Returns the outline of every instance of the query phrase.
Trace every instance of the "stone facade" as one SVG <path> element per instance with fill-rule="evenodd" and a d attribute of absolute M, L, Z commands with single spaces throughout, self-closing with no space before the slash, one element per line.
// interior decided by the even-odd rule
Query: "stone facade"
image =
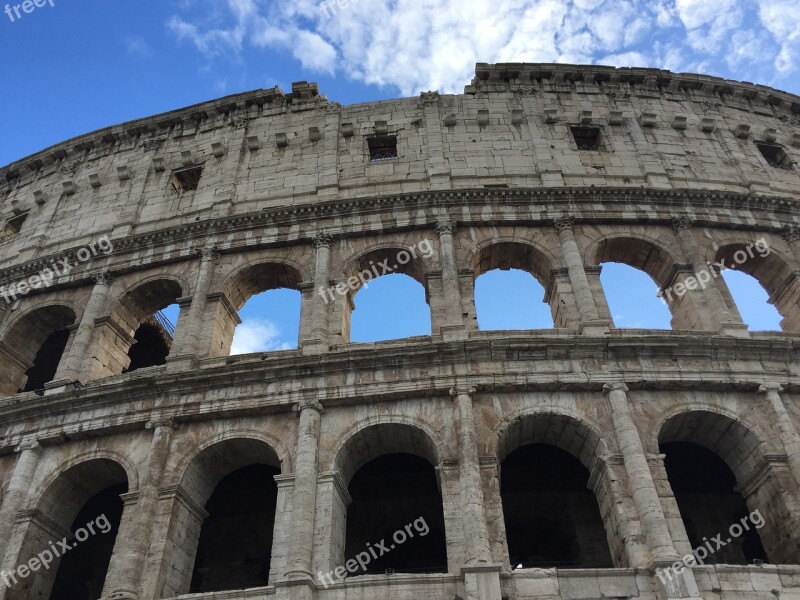
<path fill-rule="evenodd" d="M 285 95 L 278 89 L 245 93 L 96 132 L 58 145 L 0 170 L 2 285 L 17 292 L 14 303 L 0 302 L 0 557 L 6 574 L 67 533 L 85 502 L 109 486 L 126 486 L 121 519 L 101 598 L 171 599 L 188 593 L 209 499 L 223 477 L 250 464 L 269 465 L 279 471 L 268 586 L 198 594 L 193 598 L 533 600 L 621 598 L 746 600 L 800 599 L 800 367 L 800 225 L 795 208 L 800 182 L 800 98 L 762 86 L 657 70 L 522 64 L 481 65 L 463 95 L 423 94 L 419 97 L 343 107 L 319 95 L 316 84 L 298 83 Z M 368 461 L 394 453 L 415 454 L 436 469 L 446 540 L 446 572 L 359 575 L 327 587 L 316 576 L 344 565 L 350 482 Z M 592 568 L 512 568 L 501 496 L 501 464 L 517 447 L 548 443 L 579 459 L 599 508 L 612 565 Z M 710 450 L 726 463 L 748 508 L 765 516 L 760 535 L 769 564 L 693 566 L 667 581 L 656 574 L 692 549 L 660 447 L 670 443 L 692 443 Z M 432 336 L 370 344 L 349 343 L 353 288 L 328 303 L 317 290 L 349 282 L 357 289 L 359 272 L 427 239 L 436 249 L 429 258 L 417 255 L 396 268 L 423 284 L 431 312 Z M 475 278 L 497 267 L 526 269 L 544 285 L 555 328 L 522 332 L 479 332 L 473 296 Z M 302 295 L 299 350 L 228 357 L 239 310 L 253 294 L 276 287 L 298 289 Z M 601 263 L 624 262 L 647 272 L 666 292 L 685 285 L 687 293 L 668 296 L 673 331 L 614 329 L 599 280 Z M 721 277 L 693 286 L 711 261 L 734 262 L 751 248 L 739 268 L 759 279 L 783 317 L 783 332 L 749 333 Z M 126 372 L 134 331 L 149 314 L 176 301 L 181 311 L 167 364 Z M 40 346 L 59 329 L 70 332 L 55 375 L 41 390 L 20 393 Z M 0 598 L 49 598 L 56 564 L 12 585 L 0 581 Z M 76 267 L 44 285 L 33 278 L 66 257 Z M 371 143 L 396 141 L 396 160 L 370 160 Z M 751 252 L 756 239 L 769 244 L 769 256 Z M 114 251 L 102 252 L 104 235 Z"/>

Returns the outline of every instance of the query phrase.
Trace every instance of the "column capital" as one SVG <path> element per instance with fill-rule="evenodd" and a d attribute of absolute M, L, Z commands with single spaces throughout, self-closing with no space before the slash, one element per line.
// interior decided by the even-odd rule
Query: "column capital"
<path fill-rule="evenodd" d="M 21 453 L 25 451 L 37 451 L 37 452 L 42 450 L 42 446 L 37 439 L 33 438 L 22 441 L 17 447 L 15 451 Z"/>
<path fill-rule="evenodd" d="M 463 395 L 472 396 L 478 391 L 477 387 L 473 386 L 468 387 L 462 386 L 455 386 L 449 390 L 449 395 L 454 398 Z"/>
<path fill-rule="evenodd" d="M 324 414 L 324 407 L 319 401 L 315 400 L 302 400 L 295 405 L 294 404 L 293 411 L 301 414 L 306 409 L 316 410 L 319 414 Z"/>
<path fill-rule="evenodd" d="M 693 218 L 686 216 L 672 216 L 671 219 L 673 232 L 677 234 L 678 232 L 691 230 L 693 223 Z"/>
<path fill-rule="evenodd" d="M 179 428 L 180 425 L 175 417 L 160 417 L 149 420 L 145 425 L 145 429 L 149 430 L 151 429 L 155 430 L 164 427 L 169 428 L 174 430 Z"/>
<path fill-rule="evenodd" d="M 446 234 L 451 234 L 455 231 L 456 222 L 448 217 L 443 217 L 436 220 L 436 231 L 440 236 Z"/>
<path fill-rule="evenodd" d="M 792 224 L 785 227 L 782 232 L 782 236 L 786 242 L 792 244 L 790 243 L 800 240 L 800 225 Z"/>
<path fill-rule="evenodd" d="M 333 246 L 334 239 L 332 234 L 323 231 L 315 234 L 312 238 L 312 244 L 315 250 L 319 250 L 321 248 L 325 248 L 329 249 Z"/>
<path fill-rule="evenodd" d="M 570 215 L 566 215 L 554 219 L 554 225 L 558 233 L 560 233 L 563 231 L 573 231 L 575 226 L 575 218 Z"/>
<path fill-rule="evenodd" d="M 629 390 L 628 386 L 622 382 L 615 382 L 613 383 L 606 383 L 603 387 L 603 392 L 607 395 L 615 391 L 620 391 L 626 394 Z"/>
<path fill-rule="evenodd" d="M 110 270 L 106 270 L 98 273 L 91 277 L 96 285 L 102 285 L 109 286 L 113 280 L 113 276 Z"/>
<path fill-rule="evenodd" d="M 197 254 L 203 262 L 209 261 L 218 262 L 220 257 L 220 254 L 218 248 L 214 246 L 209 247 L 205 247 L 196 249 Z"/>
<path fill-rule="evenodd" d="M 784 389 L 779 383 L 775 382 L 767 382 L 759 386 L 758 392 L 762 394 L 773 392 L 780 393 L 784 391 Z"/>

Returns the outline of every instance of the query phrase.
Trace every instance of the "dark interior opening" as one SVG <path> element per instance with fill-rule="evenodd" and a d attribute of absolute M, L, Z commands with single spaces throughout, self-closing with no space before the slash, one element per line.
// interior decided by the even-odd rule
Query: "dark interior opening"
<path fill-rule="evenodd" d="M 368 139 L 368 145 L 370 153 L 370 160 L 373 162 L 396 159 L 398 158 L 397 145 L 397 140 L 396 136 L 375 136 Z"/>
<path fill-rule="evenodd" d="M 125 372 L 129 372 L 148 367 L 165 364 L 172 344 L 172 336 L 165 326 L 154 317 L 148 319 L 141 324 L 134 335 L 134 343 L 129 350 L 130 365 Z"/>
<path fill-rule="evenodd" d="M 600 130 L 598 127 L 584 126 L 574 126 L 570 128 L 574 139 L 580 151 L 597 151 L 601 149 L 600 138 Z"/>
<path fill-rule="evenodd" d="M 260 587 L 268 585 L 277 497 L 277 485 L 273 477 L 281 473 L 279 469 L 268 465 L 256 464 L 236 470 L 222 479 L 213 492 L 205 507 L 209 514 L 202 525 L 190 588 L 190 593 L 199 593 Z"/>
<path fill-rule="evenodd" d="M 611 555 L 597 500 L 588 488 L 589 472 L 574 456 L 556 447 L 543 444 L 530 444 L 515 450 L 502 462 L 501 477 L 501 493 L 511 567 L 536 568 L 600 568 L 613 566 Z"/>
<path fill-rule="evenodd" d="M 447 557 L 443 505 L 434 467 L 426 460 L 410 454 L 398 453 L 381 456 L 369 462 L 356 473 L 349 485 L 352 502 L 348 509 L 345 551 L 345 560 L 353 559 L 362 552 L 383 542 L 388 551 L 381 556 L 380 550 L 376 550 L 377 558 L 371 558 L 365 570 L 360 568 L 350 575 L 383 574 L 390 570 L 409 573 L 447 573 Z"/>
<path fill-rule="evenodd" d="M 15 234 L 21 231 L 23 225 L 28 217 L 29 213 L 30 212 L 26 211 L 22 213 L 11 218 L 7 222 L 7 232 Z"/>
<path fill-rule="evenodd" d="M 771 167 L 787 170 L 791 168 L 788 155 L 780 146 L 761 142 L 757 142 L 756 144 L 762 155 Z"/>
<path fill-rule="evenodd" d="M 179 193 L 189 191 L 197 190 L 202 175 L 203 167 L 201 166 L 194 166 L 174 172 L 171 184 L 174 192 Z"/>
<path fill-rule="evenodd" d="M 26 372 L 27 382 L 21 392 L 28 392 L 44 388 L 45 384 L 53 380 L 56 374 L 57 369 L 69 339 L 70 333 L 66 328 L 52 333 L 45 341 L 37 353 L 34 359 L 33 364 Z"/>
<path fill-rule="evenodd" d="M 749 528 L 738 537 L 730 536 L 730 526 L 740 524 L 750 513 L 743 497 L 735 490 L 736 478 L 726 463 L 713 452 L 696 444 L 683 442 L 661 443 L 661 451 L 666 455 L 665 466 L 669 482 L 676 499 L 692 548 L 704 545 L 704 538 L 710 540 L 721 533 L 725 547 L 717 548 L 716 542 L 711 545 L 714 550 L 703 560 L 707 564 L 750 564 L 755 560 L 768 560 L 755 524 L 747 520 Z"/>
<path fill-rule="evenodd" d="M 69 543 L 72 547 L 61 559 L 50 596 L 50 600 L 94 600 L 101 597 L 123 511 L 123 503 L 119 495 L 126 493 L 128 489 L 126 482 L 106 489 L 90 499 L 77 516 L 71 528 L 73 535 L 81 528 L 89 534 L 83 542 L 74 537 Z"/>

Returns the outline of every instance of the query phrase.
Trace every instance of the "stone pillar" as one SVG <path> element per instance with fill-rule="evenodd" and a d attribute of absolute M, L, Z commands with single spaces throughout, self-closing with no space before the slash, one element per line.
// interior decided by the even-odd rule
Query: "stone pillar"
<path fill-rule="evenodd" d="M 716 278 L 722 276 L 719 271 L 711 270 L 699 251 L 692 229 L 692 220 L 686 217 L 672 217 L 673 230 L 678 239 L 684 255 L 691 265 L 693 276 L 698 282 L 693 290 L 687 286 L 687 291 L 695 300 L 699 314 L 703 323 L 698 323 L 702 327 L 712 326 L 715 331 L 727 335 L 735 335 L 741 337 L 749 337 L 746 325 L 738 318 L 730 312 L 728 305 L 718 287 Z"/>
<path fill-rule="evenodd" d="M 439 236 L 440 254 L 440 259 L 442 270 L 442 284 L 444 297 L 448 300 L 444 303 L 445 315 L 443 333 L 445 340 L 452 339 L 466 339 L 466 330 L 458 270 L 455 257 L 453 234 L 455 223 L 448 219 L 441 219 L 437 221 L 436 229 Z"/>
<path fill-rule="evenodd" d="M 101 316 L 105 306 L 111 283 L 111 276 L 109 271 L 105 271 L 94 277 L 95 284 L 68 352 L 59 365 L 55 378 L 56 381 L 62 380 L 71 381 L 83 378 L 86 380 L 90 371 L 85 365 L 89 348 L 95 329 L 95 321 Z"/>
<path fill-rule="evenodd" d="M 207 298 L 213 278 L 215 267 L 219 260 L 219 253 L 215 247 L 207 247 L 197 251 L 200 258 L 200 262 L 191 302 L 189 306 L 185 331 L 176 330 L 176 339 L 170 354 L 174 357 L 181 356 L 191 356 L 190 360 L 196 363 L 196 358 L 202 354 L 201 342 L 205 321 L 205 314 L 207 303 Z"/>
<path fill-rule="evenodd" d="M 153 430 L 148 459 L 148 465 L 139 489 L 138 500 L 132 508 L 133 512 L 132 522 L 125 539 L 118 539 L 115 551 L 108 570 L 103 596 L 116 599 L 137 599 L 149 547 L 158 505 L 158 490 L 169 453 L 171 437 L 176 425 L 172 418 L 148 422 L 146 427 Z"/>
<path fill-rule="evenodd" d="M 449 392 L 456 402 L 456 419 L 458 434 L 459 488 L 463 513 L 464 540 L 466 547 L 466 565 L 462 568 L 468 600 L 501 600 L 501 591 L 499 575 L 502 565 L 493 564 L 486 522 L 486 517 L 472 399 L 475 389 L 466 390 L 454 388 Z"/>
<path fill-rule="evenodd" d="M 699 592 L 691 570 L 685 569 L 675 573 L 665 570 L 679 562 L 679 556 L 673 545 L 659 496 L 652 477 L 644 448 L 633 418 L 627 395 L 628 387 L 623 383 L 611 383 L 604 386 L 603 390 L 608 399 L 616 437 L 623 456 L 623 460 L 635 506 L 640 518 L 650 556 L 650 562 L 648 566 L 656 575 L 660 598 L 667 600 L 682 598 L 699 598 Z"/>
<path fill-rule="evenodd" d="M 36 440 L 29 440 L 24 442 L 18 447 L 19 455 L 6 491 L 2 499 L 2 505 L 0 505 L 0 565 L 5 564 L 4 558 L 7 550 L 7 544 L 14 528 L 15 515 L 25 504 L 42 448 Z"/>
<path fill-rule="evenodd" d="M 568 270 L 569 278 L 577 304 L 580 321 L 580 331 L 596 335 L 607 333 L 609 329 L 609 323 L 600 319 L 581 255 L 574 234 L 574 219 L 570 217 L 564 217 L 555 220 L 555 225 L 561 246 L 564 262 Z"/>
<path fill-rule="evenodd" d="M 310 330 L 310 338 L 301 341 L 303 353 L 317 354 L 329 350 L 328 305 L 331 295 L 327 293 L 330 283 L 330 266 L 331 248 L 333 244 L 333 237 L 325 232 L 314 237 L 313 244 L 316 254 L 315 261 L 314 288 L 311 303 L 311 321 L 310 328 L 305 328 L 301 324 L 301 330 Z"/>
<path fill-rule="evenodd" d="M 759 386 L 759 393 L 765 394 L 772 407 L 777 422 L 781 440 L 786 450 L 789 466 L 795 480 L 800 488 L 800 437 L 792 419 L 788 412 L 780 394 L 784 389 L 777 383 L 767 383 Z"/>
<path fill-rule="evenodd" d="M 293 537 L 289 555 L 286 578 L 297 580 L 313 580 L 312 567 L 315 513 L 318 473 L 318 446 L 323 408 L 319 402 L 312 400 L 306 400 L 299 403 L 295 409 L 299 414 L 295 468 L 295 479 L 293 497 L 293 512 L 292 517 Z"/>
<path fill-rule="evenodd" d="M 643 444 L 634 422 L 627 395 L 628 387 L 622 383 L 605 384 L 603 390 L 608 398 L 617 441 L 623 456 L 625 468 L 629 478 L 632 496 L 643 525 L 647 546 L 651 556 L 651 561 L 667 561 L 674 562 L 678 556 L 672 542 L 658 494 L 649 467 Z"/>

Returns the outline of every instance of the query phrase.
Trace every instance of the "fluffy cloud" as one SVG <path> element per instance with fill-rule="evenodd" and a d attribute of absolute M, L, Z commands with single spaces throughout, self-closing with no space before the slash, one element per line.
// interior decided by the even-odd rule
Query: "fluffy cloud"
<path fill-rule="evenodd" d="M 281 334 L 277 326 L 269 320 L 261 319 L 252 319 L 242 323 L 236 328 L 231 350 L 231 355 L 235 355 L 269 351 L 291 349 L 296 347 L 281 338 Z"/>
<path fill-rule="evenodd" d="M 797 67 L 795 58 L 800 47 L 800 4 L 793 0 L 424 0 L 297 0 L 288 3 L 271 0 L 227 0 L 227 14 L 218 14 L 225 4 L 196 0 L 191 2 L 193 18 L 175 15 L 167 25 L 177 39 L 190 42 L 209 59 L 226 52 L 238 55 L 247 47 L 288 52 L 306 68 L 321 73 L 341 75 L 370 84 L 394 86 L 405 96 L 433 88 L 445 92 L 460 92 L 472 76 L 475 62 L 554 62 L 609 63 L 670 68 L 704 69 L 737 78 L 757 78 L 764 83 L 791 74 Z M 214 17 L 197 17 L 203 4 Z"/>

